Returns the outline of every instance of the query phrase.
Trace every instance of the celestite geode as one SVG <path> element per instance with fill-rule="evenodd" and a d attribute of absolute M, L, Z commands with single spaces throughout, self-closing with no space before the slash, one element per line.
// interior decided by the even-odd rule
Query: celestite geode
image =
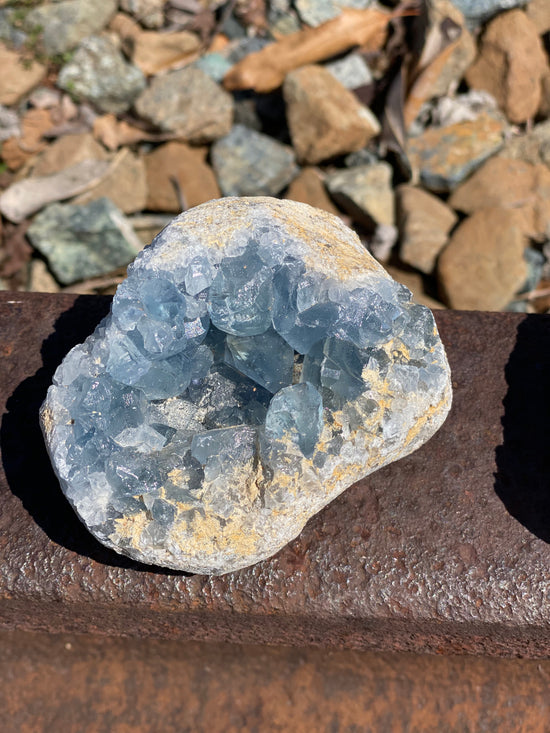
<path fill-rule="evenodd" d="M 300 532 L 307 520 L 351 484 L 380 467 L 414 451 L 441 426 L 451 405 L 450 369 L 430 310 L 412 302 L 409 290 L 392 280 L 367 252 L 354 233 L 333 216 L 300 203 L 264 198 L 228 198 L 204 204 L 177 217 L 136 259 L 114 297 L 111 312 L 84 343 L 73 348 L 57 370 L 41 412 L 44 435 L 62 489 L 85 525 L 104 544 L 139 561 L 200 573 L 223 574 L 271 556 Z"/>

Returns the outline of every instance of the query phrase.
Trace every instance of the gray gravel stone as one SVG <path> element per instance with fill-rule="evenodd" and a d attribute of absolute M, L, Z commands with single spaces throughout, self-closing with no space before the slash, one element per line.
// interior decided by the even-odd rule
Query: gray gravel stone
<path fill-rule="evenodd" d="M 242 125 L 235 125 L 228 135 L 218 141 L 212 146 L 211 155 L 212 164 L 222 191 L 225 196 L 276 195 L 292 181 L 299 171 L 291 148 L 276 141 L 272 138 Z"/>
<path fill-rule="evenodd" d="M 53 204 L 44 209 L 33 221 L 27 233 L 32 245 L 47 258 L 50 268 L 60 283 L 67 285 L 77 281 L 105 274 L 119 267 L 127 265 L 141 249 L 141 245 L 129 222 L 119 209 L 109 199 L 101 198 L 87 205 Z"/>
<path fill-rule="evenodd" d="M 38 28 L 42 29 L 41 36 L 41 42 L 47 54 L 61 54 L 76 47 L 83 39 L 102 30 L 108 23 L 118 7 L 116 0 L 64 0 L 41 5 L 31 10 L 25 18 L 25 27 L 29 32 Z"/>
<path fill-rule="evenodd" d="M 139 115 L 166 131 L 177 131 L 187 142 L 200 143 L 209 142 L 217 139 L 228 133 L 232 125 L 234 107 L 232 97 L 199 68 L 190 66 L 155 78 L 138 99 L 135 106 Z"/>
<path fill-rule="evenodd" d="M 144 75 L 138 68 L 127 62 L 113 43 L 107 37 L 91 36 L 81 43 L 74 55 L 73 59 L 61 69 L 58 79 L 59 87 L 77 97 L 93 103 L 102 111 L 117 114 L 127 111 L 145 88 L 146 82 Z"/>
<path fill-rule="evenodd" d="M 470 27 L 479 25 L 500 12 L 526 4 L 525 0 L 452 0 L 453 4 L 463 13 Z"/>
<path fill-rule="evenodd" d="M 373 0 L 295 0 L 295 6 L 303 22 L 315 27 L 334 18 L 341 13 L 342 9 L 349 7 L 359 9 L 365 9 L 373 4 Z"/>
<path fill-rule="evenodd" d="M 348 169 L 329 174 L 326 179 L 326 185 L 331 195 L 339 205 L 345 210 L 356 220 L 371 228 L 374 224 L 395 225 L 395 214 L 394 195 L 392 187 L 392 178 L 393 172 L 391 166 L 383 161 L 372 165 L 361 165 Z"/>

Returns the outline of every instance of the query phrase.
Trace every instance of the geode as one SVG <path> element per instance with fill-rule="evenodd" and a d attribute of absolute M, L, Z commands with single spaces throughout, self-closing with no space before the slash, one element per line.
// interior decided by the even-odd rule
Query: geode
<path fill-rule="evenodd" d="M 355 481 L 420 447 L 442 424 L 451 405 L 450 369 L 430 310 L 412 302 L 409 290 L 392 280 L 363 247 L 356 235 L 334 216 L 300 203 L 266 198 L 224 198 L 180 214 L 136 259 L 114 297 L 110 313 L 84 343 L 73 348 L 58 368 L 40 414 L 48 450 L 65 495 L 89 530 L 104 544 L 139 561 L 198 573 L 223 574 L 267 558 L 299 534 L 308 519 Z"/>

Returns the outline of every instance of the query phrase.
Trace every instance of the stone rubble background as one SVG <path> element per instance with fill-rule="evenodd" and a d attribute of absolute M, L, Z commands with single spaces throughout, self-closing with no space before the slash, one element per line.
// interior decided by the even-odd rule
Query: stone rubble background
<path fill-rule="evenodd" d="M 340 216 L 395 279 L 407 285 L 420 303 L 437 308 L 546 312 L 550 307 L 550 3 L 546 0 L 436 0 L 411 4 L 365 0 L 116 0 L 41 2 L 34 0 L 0 0 L 0 288 L 14 290 L 113 293 L 134 255 L 179 212 L 219 196 L 270 195 L 308 203 Z"/>

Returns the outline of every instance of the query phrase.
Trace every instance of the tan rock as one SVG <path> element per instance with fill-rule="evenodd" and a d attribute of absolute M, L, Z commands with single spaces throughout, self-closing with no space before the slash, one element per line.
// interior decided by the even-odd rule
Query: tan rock
<path fill-rule="evenodd" d="M 550 3 L 546 0 L 530 0 L 525 10 L 528 17 L 535 25 L 539 34 L 542 35 L 550 30 Z"/>
<path fill-rule="evenodd" d="M 400 256 L 404 262 L 427 274 L 433 273 L 438 255 L 447 242 L 449 233 L 457 220 L 456 214 L 438 198 L 419 188 L 407 184 L 397 187 L 396 195 L 397 222 L 401 239 Z"/>
<path fill-rule="evenodd" d="M 144 158 L 148 185 L 147 209 L 154 211 L 181 212 L 181 206 L 172 179 L 176 180 L 182 194 L 186 208 L 190 208 L 206 201 L 220 197 L 221 193 L 212 169 L 205 160 L 207 152 L 207 148 L 192 148 L 182 142 L 170 142 L 159 147 Z"/>
<path fill-rule="evenodd" d="M 318 171 L 312 167 L 305 167 L 299 174 L 290 184 L 284 198 L 308 204 L 315 207 L 336 215 L 340 213 L 331 200 L 327 193 Z"/>
<path fill-rule="evenodd" d="M 59 285 L 48 269 L 45 263 L 39 259 L 33 259 L 30 264 L 29 275 L 28 290 L 34 292 L 41 292 L 52 293 L 57 292 L 61 289 Z"/>
<path fill-rule="evenodd" d="M 370 229 L 375 225 L 388 225 L 393 226 L 395 222 L 395 198 L 392 186 L 392 167 L 387 163 L 381 162 L 376 164 L 360 165 L 350 169 L 339 170 L 328 175 L 326 179 L 327 188 L 337 204 L 355 220 Z"/>
<path fill-rule="evenodd" d="M 321 66 L 308 65 L 289 73 L 286 77 L 283 88 L 292 143 L 298 159 L 303 162 L 313 164 L 338 155 L 356 151 L 365 146 L 368 141 L 379 133 L 380 125 L 370 110 L 359 103 L 354 95 L 335 79 L 333 75 Z"/>
<path fill-rule="evenodd" d="M 493 95 L 509 119 L 515 123 L 525 122 L 536 114 L 541 98 L 541 80 L 547 69 L 547 61 L 543 46 L 534 22 L 521 10 L 512 10 L 498 16 L 490 22 L 481 40 L 479 53 L 476 60 L 466 73 L 466 80 L 470 87 L 488 91 Z"/>
<path fill-rule="evenodd" d="M 482 209 L 494 207 L 512 210 L 516 213 L 525 235 L 535 238 L 544 238 L 550 226 L 550 170 L 544 165 L 533 165 L 524 161 L 498 157 L 489 160 L 453 193 L 449 201 L 452 207 L 467 214 L 471 214 Z"/>
<path fill-rule="evenodd" d="M 50 109 L 30 109 L 23 117 L 21 123 L 21 136 L 10 138 L 3 143 L 1 149 L 1 157 L 11 171 L 17 170 L 39 153 L 46 148 L 47 144 L 42 138 L 43 133 L 53 126 Z"/>
<path fill-rule="evenodd" d="M 200 40 L 195 34 L 185 31 L 170 33 L 160 33 L 149 31 L 144 31 L 126 40 L 124 45 L 128 50 L 133 62 L 145 75 L 153 75 L 166 70 L 178 68 L 193 61 L 198 57 L 201 45 Z"/>
<path fill-rule="evenodd" d="M 392 278 L 398 282 L 404 285 L 412 292 L 414 301 L 419 304 L 424 305 L 432 309 L 446 309 L 445 305 L 437 300 L 426 294 L 424 288 L 424 281 L 422 275 L 416 272 L 405 270 L 389 265 L 384 265 L 385 270 L 389 273 Z"/>
<path fill-rule="evenodd" d="M 506 142 L 502 149 L 498 153 L 499 157 L 510 158 L 521 160 L 534 164 L 542 163 L 550 167 L 550 120 L 546 120 L 533 127 L 529 132 L 511 137 Z"/>
<path fill-rule="evenodd" d="M 524 284 L 527 277 L 527 266 L 523 256 L 527 241 L 516 213 L 508 209 L 487 208 L 476 212 L 462 223 L 454 233 L 438 261 L 438 279 L 445 302 L 452 308 L 470 310 L 502 310 Z"/>
<path fill-rule="evenodd" d="M 114 158 L 106 174 L 97 186 L 72 201 L 74 204 L 85 204 L 103 197 L 107 197 L 122 211 L 127 214 L 136 212 L 145 209 L 147 198 L 147 179 L 145 165 L 143 159 L 135 155 L 128 149 L 122 149 Z"/>
<path fill-rule="evenodd" d="M 447 94 L 451 87 L 458 84 L 467 69 L 475 59 L 476 51 L 476 45 L 472 35 L 466 27 L 463 13 L 449 0 L 436 0 L 428 5 L 432 27 L 443 22 L 448 18 L 460 27 L 460 35 L 453 48 L 440 66 L 437 77 L 431 90 L 431 97 L 438 97 Z"/>
<path fill-rule="evenodd" d="M 73 134 L 63 135 L 45 149 L 35 161 L 32 171 L 32 176 L 46 176 L 59 172 L 71 165 L 86 160 L 105 160 L 109 156 L 104 149 L 93 137 L 92 133 Z"/>
<path fill-rule="evenodd" d="M 42 80 L 46 73 L 45 67 L 41 64 L 25 57 L 20 53 L 8 49 L 4 44 L 0 42 L 0 104 L 7 105 L 15 105 Z"/>
<path fill-rule="evenodd" d="M 550 66 L 547 71 L 543 76 L 541 80 L 541 100 L 538 111 L 538 115 L 542 118 L 550 119 Z"/>

